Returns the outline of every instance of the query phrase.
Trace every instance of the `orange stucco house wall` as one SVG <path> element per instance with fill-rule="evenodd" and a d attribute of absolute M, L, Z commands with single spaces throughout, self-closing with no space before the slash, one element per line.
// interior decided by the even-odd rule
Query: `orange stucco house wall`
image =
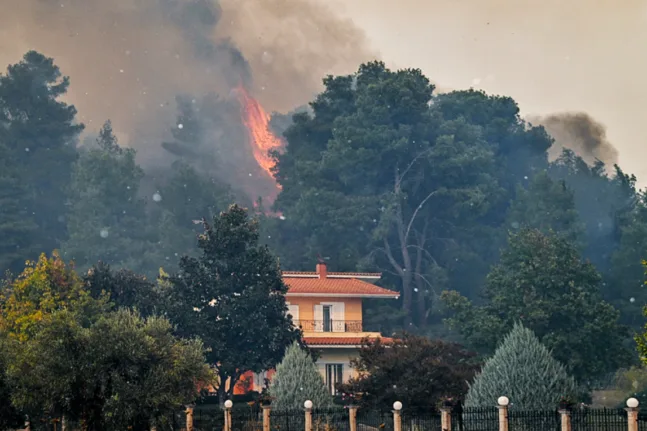
<path fill-rule="evenodd" d="M 335 393 L 335 385 L 350 379 L 355 373 L 349 362 L 357 356 L 363 338 L 381 338 L 384 342 L 391 339 L 381 337 L 380 333 L 363 331 L 362 299 L 369 298 L 398 299 L 399 293 L 373 285 L 382 275 L 378 273 L 347 273 L 329 272 L 325 263 L 318 263 L 314 272 L 283 271 L 283 278 L 288 288 L 286 299 L 293 322 L 302 329 L 304 341 L 309 347 L 319 350 L 320 355 L 316 364 L 331 393 Z M 235 394 L 241 394 L 251 390 L 261 391 L 266 378 L 271 379 L 273 370 L 261 374 L 247 373 L 235 387 Z"/>

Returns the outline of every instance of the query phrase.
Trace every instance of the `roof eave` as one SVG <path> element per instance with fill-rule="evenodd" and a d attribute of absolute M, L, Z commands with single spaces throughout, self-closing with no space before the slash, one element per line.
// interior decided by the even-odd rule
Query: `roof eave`
<path fill-rule="evenodd" d="M 385 298 L 398 299 L 400 294 L 360 294 L 350 293 L 351 294 L 338 293 L 292 293 L 288 291 L 286 296 L 293 297 L 314 297 L 347 298 Z"/>
<path fill-rule="evenodd" d="M 381 279 L 382 274 L 380 273 L 327 273 L 326 278 L 335 279 L 358 279 L 377 280 Z M 308 278 L 317 279 L 321 278 L 320 274 L 309 272 L 283 272 L 282 275 L 283 278 Z"/>
<path fill-rule="evenodd" d="M 381 274 L 369 275 L 355 275 L 335 274 L 329 274 L 331 273 L 327 274 L 326 278 L 341 279 L 367 279 L 376 280 L 381 278 Z"/>
<path fill-rule="evenodd" d="M 316 345 L 314 344 L 308 344 L 306 343 L 309 348 L 319 349 L 324 348 L 339 348 L 354 349 L 358 349 L 362 347 L 361 345 L 349 345 L 329 344 Z"/>

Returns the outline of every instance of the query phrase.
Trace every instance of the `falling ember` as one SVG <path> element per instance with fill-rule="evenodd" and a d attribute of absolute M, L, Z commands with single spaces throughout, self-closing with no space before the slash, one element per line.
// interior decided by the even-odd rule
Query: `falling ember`
<path fill-rule="evenodd" d="M 271 168 L 274 166 L 274 161 L 268 154 L 270 150 L 277 149 L 282 146 L 280 139 L 273 134 L 269 128 L 269 124 L 270 116 L 265 112 L 260 103 L 248 94 L 244 87 L 240 86 L 237 88 L 243 110 L 243 121 L 248 131 L 253 152 L 254 157 L 261 168 L 272 178 Z"/>

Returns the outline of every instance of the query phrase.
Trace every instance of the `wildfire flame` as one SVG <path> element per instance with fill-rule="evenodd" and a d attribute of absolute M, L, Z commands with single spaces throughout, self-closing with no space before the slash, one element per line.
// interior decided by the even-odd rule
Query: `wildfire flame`
<path fill-rule="evenodd" d="M 274 165 L 274 160 L 267 154 L 271 150 L 281 148 L 282 144 L 279 138 L 272 133 L 269 128 L 270 117 L 264 110 L 258 101 L 251 97 L 243 86 L 238 86 L 238 92 L 243 110 L 243 121 L 249 133 L 250 141 L 252 148 L 254 157 L 261 169 L 273 179 L 271 169 Z"/>

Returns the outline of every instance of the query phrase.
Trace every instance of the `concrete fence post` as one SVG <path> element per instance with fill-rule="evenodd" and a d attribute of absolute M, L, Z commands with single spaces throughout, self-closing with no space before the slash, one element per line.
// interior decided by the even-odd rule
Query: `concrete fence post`
<path fill-rule="evenodd" d="M 627 431 L 638 431 L 638 411 L 639 401 L 635 398 L 631 397 L 626 401 L 627 409 L 626 407 L 628 421 L 627 426 Z"/>
<path fill-rule="evenodd" d="M 561 431 L 571 431 L 571 414 L 570 410 L 564 409 L 560 409 L 559 412 L 561 419 Z"/>
<path fill-rule="evenodd" d="M 185 413 L 186 415 L 186 431 L 193 431 L 194 429 L 194 407 L 192 406 L 187 406 Z"/>
<path fill-rule="evenodd" d="M 499 431 L 508 431 L 508 410 L 509 400 L 506 396 L 502 396 L 497 399 L 499 411 Z"/>
<path fill-rule="evenodd" d="M 348 407 L 349 411 L 349 421 L 350 431 L 357 431 L 357 416 L 358 406 L 350 406 Z"/>
<path fill-rule="evenodd" d="M 263 431 L 270 431 L 271 427 L 270 420 L 271 406 L 269 405 L 263 405 L 262 407 L 263 421 Z"/>
<path fill-rule="evenodd" d="M 305 420 L 305 431 L 312 431 L 313 429 L 312 418 L 312 414 L 313 404 L 311 400 L 307 400 L 304 402 Z"/>
<path fill-rule="evenodd" d="M 394 431 L 402 431 L 402 418 L 401 413 L 402 407 L 403 407 L 401 402 L 397 401 L 393 403 L 393 415 L 394 427 Z"/>
<path fill-rule="evenodd" d="M 440 408 L 441 416 L 441 430 L 444 431 L 451 431 L 451 407 L 442 407 Z"/>
<path fill-rule="evenodd" d="M 225 424 L 224 431 L 231 431 L 232 429 L 232 420 L 231 411 L 233 406 L 233 402 L 230 400 L 226 400 L 224 403 L 224 411 L 225 415 L 224 416 Z"/>

